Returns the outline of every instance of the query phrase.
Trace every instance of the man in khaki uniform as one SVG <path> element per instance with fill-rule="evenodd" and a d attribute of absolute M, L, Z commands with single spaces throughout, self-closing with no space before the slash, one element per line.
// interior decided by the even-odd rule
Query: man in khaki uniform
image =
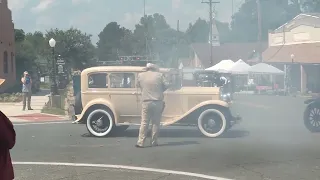
<path fill-rule="evenodd" d="M 161 118 L 164 107 L 163 97 L 164 98 L 163 92 L 168 88 L 169 84 L 165 80 L 163 74 L 159 72 L 159 68 L 154 64 L 148 63 L 147 66 L 147 71 L 143 72 L 138 75 L 137 87 L 141 88 L 142 94 L 141 98 L 142 102 L 142 107 L 141 124 L 140 128 L 138 141 L 136 147 L 143 148 L 144 146 L 150 120 L 152 121 L 152 135 L 151 146 L 157 146 L 158 144 L 157 139 L 158 137 Z"/>

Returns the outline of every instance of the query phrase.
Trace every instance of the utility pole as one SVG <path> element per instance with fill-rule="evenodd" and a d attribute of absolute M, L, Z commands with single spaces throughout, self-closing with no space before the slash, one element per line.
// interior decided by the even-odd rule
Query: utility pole
<path fill-rule="evenodd" d="M 259 62 L 262 62 L 262 36 L 261 38 L 262 34 L 262 26 L 261 11 L 261 5 L 260 0 L 256 0 L 257 2 L 257 14 L 258 18 L 257 16 L 258 22 L 258 48 L 259 58 Z"/>
<path fill-rule="evenodd" d="M 210 7 L 209 11 L 210 15 L 209 13 L 210 23 L 209 22 L 210 26 L 210 36 L 209 34 L 210 40 L 210 64 L 212 67 L 213 63 L 212 56 L 213 56 L 212 47 L 213 43 L 213 39 L 212 35 L 213 31 L 212 25 L 213 27 L 213 4 L 221 3 L 216 1 L 210 0 L 208 1 L 203 1 L 200 3 L 204 3 L 209 4 L 209 9 Z"/>
<path fill-rule="evenodd" d="M 234 14 L 234 0 L 232 0 L 232 18 Z"/>
<path fill-rule="evenodd" d="M 144 18 L 146 15 L 146 0 L 143 0 L 144 6 Z"/>

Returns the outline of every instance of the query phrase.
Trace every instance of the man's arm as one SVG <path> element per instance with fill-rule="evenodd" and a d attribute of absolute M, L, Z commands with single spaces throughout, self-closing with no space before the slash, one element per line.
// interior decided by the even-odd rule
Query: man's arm
<path fill-rule="evenodd" d="M 24 85 L 25 83 L 25 78 L 23 77 L 22 76 L 21 81 Z"/>
<path fill-rule="evenodd" d="M 170 86 L 170 84 L 163 74 L 162 75 L 162 81 L 163 87 L 163 91 L 166 91 Z"/>
<path fill-rule="evenodd" d="M 141 78 L 140 80 L 140 74 L 138 74 L 137 78 L 136 87 L 140 89 L 141 89 L 141 85 L 140 82 Z"/>
<path fill-rule="evenodd" d="M 0 135 L 0 148 L 4 148 L 11 149 L 14 147 L 16 139 L 16 135 L 15 131 L 13 127 L 13 125 L 9 119 L 0 111 L 0 130 L 1 128 Z"/>

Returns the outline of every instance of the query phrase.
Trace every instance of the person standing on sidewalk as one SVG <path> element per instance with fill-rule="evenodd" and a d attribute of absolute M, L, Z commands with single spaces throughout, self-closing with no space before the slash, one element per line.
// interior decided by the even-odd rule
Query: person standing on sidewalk
<path fill-rule="evenodd" d="M 142 94 L 142 105 L 141 124 L 139 132 L 139 136 L 138 141 L 136 145 L 137 148 L 143 148 L 147 133 L 149 125 L 150 119 L 152 123 L 152 133 L 151 146 L 157 146 L 158 144 L 157 140 L 159 132 L 161 118 L 165 105 L 163 100 L 164 96 L 164 91 L 168 88 L 169 84 L 165 80 L 163 74 L 159 72 L 159 68 L 154 64 L 148 63 L 147 66 L 147 71 L 143 72 L 138 75 L 137 88 L 141 88 Z"/>
<path fill-rule="evenodd" d="M 16 134 L 13 125 L 6 115 L 4 115 L 0 110 L 0 179 L 3 180 L 13 180 L 14 178 L 14 172 L 10 155 L 10 150 L 14 147 L 16 140 Z"/>
<path fill-rule="evenodd" d="M 32 88 L 32 81 L 31 77 L 27 71 L 25 71 L 22 78 L 21 79 L 22 85 L 23 101 L 23 109 L 24 111 L 26 107 L 26 103 L 28 107 L 28 110 L 34 110 L 31 108 L 31 104 Z"/>

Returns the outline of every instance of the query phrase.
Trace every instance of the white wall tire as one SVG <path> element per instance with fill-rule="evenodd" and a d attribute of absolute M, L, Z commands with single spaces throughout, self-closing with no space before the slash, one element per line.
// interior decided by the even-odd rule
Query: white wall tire
<path fill-rule="evenodd" d="M 200 115 L 198 119 L 198 128 L 199 130 L 204 136 L 212 138 L 218 137 L 224 133 L 226 131 L 227 127 L 227 121 L 223 113 L 220 111 L 216 109 L 206 109 L 208 110 L 204 110 Z M 217 119 L 215 120 L 218 121 L 218 117 L 220 122 L 219 127 L 217 127 L 218 131 L 216 132 L 209 132 L 205 126 L 204 128 L 204 125 L 205 121 L 210 120 L 211 122 L 211 119 L 208 119 L 208 117 L 210 114 L 214 114 L 217 116 L 213 116 Z M 213 121 L 215 121 L 214 119 Z"/>
<path fill-rule="evenodd" d="M 89 114 L 87 119 L 86 126 L 90 134 L 97 137 L 103 137 L 108 135 L 112 130 L 114 125 L 114 121 L 112 117 L 113 117 L 109 111 L 104 109 L 98 109 L 94 110 Z"/>

